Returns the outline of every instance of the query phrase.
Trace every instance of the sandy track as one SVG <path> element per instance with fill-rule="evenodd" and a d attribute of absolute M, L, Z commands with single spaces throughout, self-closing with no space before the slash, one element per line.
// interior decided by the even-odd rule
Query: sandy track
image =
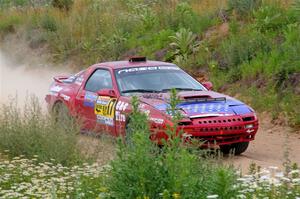
<path fill-rule="evenodd" d="M 285 126 L 281 126 L 272 124 L 268 116 L 261 114 L 260 127 L 255 140 L 251 142 L 249 147 L 246 152 L 239 156 L 227 158 L 226 157 L 224 161 L 228 163 L 233 163 L 235 166 L 240 168 L 243 172 L 247 172 L 250 164 L 253 163 L 262 167 L 276 166 L 283 169 L 283 162 L 287 159 L 283 157 L 286 151 L 288 150 L 290 162 L 300 164 L 300 133 L 295 131 L 290 128 Z"/>
<path fill-rule="evenodd" d="M 48 64 L 46 59 L 42 56 L 33 52 L 30 53 L 26 46 L 16 53 L 16 50 L 4 53 L 0 51 L 0 103 L 6 101 L 9 95 L 13 96 L 18 92 L 18 100 L 23 102 L 27 93 L 37 95 L 43 102 L 43 99 L 48 90 L 49 85 L 53 76 L 58 74 L 67 73 L 66 67 L 55 67 Z M 249 164 L 253 162 L 263 167 L 274 166 L 282 167 L 284 160 L 284 152 L 288 146 L 290 155 L 289 157 L 291 161 L 300 164 L 300 132 L 294 132 L 291 128 L 283 126 L 273 125 L 267 115 L 260 115 L 260 128 L 256 138 L 250 145 L 247 151 L 243 155 L 227 158 L 225 158 L 225 162 L 230 164 L 233 163 L 236 167 L 240 167 L 245 173 L 249 166 Z M 112 143 L 112 147 L 102 147 L 104 153 L 114 154 L 114 147 Z M 83 138 L 83 142 L 88 144 L 94 142 L 93 139 Z M 101 155 L 105 162 L 110 158 L 105 155 Z M 17 55 L 22 58 L 20 62 L 16 55 Z M 99 145 L 94 143 L 93 145 Z"/>

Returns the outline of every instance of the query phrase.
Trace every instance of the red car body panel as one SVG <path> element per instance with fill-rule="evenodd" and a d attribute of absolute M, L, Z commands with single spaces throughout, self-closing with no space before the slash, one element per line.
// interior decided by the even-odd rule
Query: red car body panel
<path fill-rule="evenodd" d="M 115 136 L 126 135 L 126 126 L 131 109 L 131 98 L 120 94 L 114 71 L 123 68 L 129 68 L 159 66 L 175 66 L 170 63 L 152 61 L 138 62 L 120 61 L 115 62 L 108 62 L 93 65 L 75 75 L 69 76 L 56 76 L 45 99 L 50 110 L 58 103 L 63 103 L 68 109 L 71 115 L 82 118 L 82 130 L 86 131 L 105 132 Z M 206 113 L 197 114 L 190 111 L 191 108 L 189 103 L 182 105 L 182 109 L 188 112 L 188 117 L 179 122 L 178 128 L 184 131 L 183 136 L 201 139 L 211 144 L 224 145 L 241 142 L 247 142 L 253 140 L 258 129 L 258 120 L 253 110 L 249 107 L 249 111 L 244 114 L 227 114 L 223 113 L 210 115 Z M 169 139 L 165 132 L 167 125 L 172 126 L 171 118 L 162 107 L 170 97 L 168 93 L 151 93 L 145 94 L 139 96 L 140 104 L 140 110 L 148 115 L 149 122 L 152 135 L 149 135 L 151 139 L 159 142 L 163 139 Z M 100 96 L 98 92 L 92 92 L 85 90 L 85 86 L 88 79 L 97 69 L 102 69 L 106 70 L 111 74 L 113 91 L 114 97 Z M 197 109 L 204 107 L 192 101 L 205 98 L 210 99 L 216 99 L 223 98 L 229 102 L 228 107 L 232 107 L 233 112 L 238 112 L 233 108 L 236 106 L 248 107 L 235 99 L 225 95 L 211 91 L 184 91 L 177 94 L 184 101 L 191 101 Z M 97 106 L 101 106 L 103 102 L 111 111 L 109 115 L 105 118 L 98 114 Z"/>

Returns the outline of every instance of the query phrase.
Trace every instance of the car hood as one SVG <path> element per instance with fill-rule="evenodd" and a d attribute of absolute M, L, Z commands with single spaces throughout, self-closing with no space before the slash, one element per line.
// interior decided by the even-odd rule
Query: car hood
<path fill-rule="evenodd" d="M 211 91 L 184 91 L 177 94 L 181 102 L 176 107 L 183 110 L 188 117 L 193 118 L 209 117 L 218 116 L 222 116 L 239 115 L 252 113 L 253 111 L 251 108 L 240 101 L 226 95 Z M 153 93 L 149 94 L 145 94 L 141 95 L 139 99 L 143 103 L 147 104 L 160 111 L 166 113 L 170 105 L 170 93 Z"/>

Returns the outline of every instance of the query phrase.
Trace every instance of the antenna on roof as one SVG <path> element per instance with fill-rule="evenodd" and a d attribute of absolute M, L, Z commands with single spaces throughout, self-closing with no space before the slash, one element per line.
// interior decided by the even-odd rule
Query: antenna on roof
<path fill-rule="evenodd" d="M 134 56 L 129 58 L 129 62 L 146 62 L 147 60 L 148 59 L 144 56 Z"/>

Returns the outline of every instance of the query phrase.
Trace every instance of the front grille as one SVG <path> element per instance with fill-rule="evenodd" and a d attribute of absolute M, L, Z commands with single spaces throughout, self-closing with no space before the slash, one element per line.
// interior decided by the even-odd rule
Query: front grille
<path fill-rule="evenodd" d="M 233 118 L 229 119 L 203 119 L 198 121 L 199 124 L 220 124 L 227 123 L 236 122 L 240 122 L 243 120 L 240 118 Z"/>

